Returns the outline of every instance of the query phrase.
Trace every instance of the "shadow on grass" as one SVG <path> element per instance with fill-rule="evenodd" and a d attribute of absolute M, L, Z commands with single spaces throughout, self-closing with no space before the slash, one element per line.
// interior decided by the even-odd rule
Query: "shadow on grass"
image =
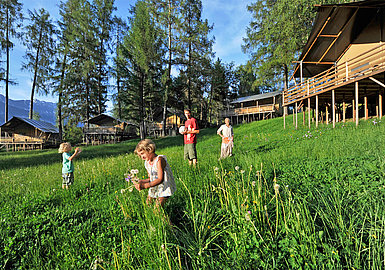
<path fill-rule="evenodd" d="M 43 150 L 36 150 L 21 152 L 4 152 L 0 153 L 0 170 L 7 170 L 17 168 L 22 168 L 43 165 L 49 165 L 62 162 L 61 156 L 57 151 L 57 149 L 47 149 Z M 85 160 L 110 156 L 116 156 L 128 153 L 129 154 L 133 153 L 137 144 L 140 139 L 135 139 L 120 143 L 95 146 L 83 147 L 83 151 L 77 159 L 78 160 Z M 156 143 L 157 149 L 183 145 L 183 136 L 179 135 L 175 137 L 168 137 L 155 139 L 150 137 Z M 211 130 L 202 130 L 201 134 L 198 139 L 203 141 L 207 136 L 211 136 L 213 131 Z"/>

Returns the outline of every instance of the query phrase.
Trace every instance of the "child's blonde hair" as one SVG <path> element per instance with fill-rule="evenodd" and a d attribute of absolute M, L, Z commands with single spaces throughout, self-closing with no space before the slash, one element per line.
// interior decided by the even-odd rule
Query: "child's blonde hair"
<path fill-rule="evenodd" d="M 70 151 L 72 147 L 70 143 L 68 142 L 64 142 L 66 143 L 62 143 L 60 144 L 58 152 L 61 153 Z"/>
<path fill-rule="evenodd" d="M 143 151 L 150 153 L 155 153 L 156 148 L 155 144 L 152 140 L 148 139 L 143 139 L 145 140 L 141 140 L 136 147 L 136 148 L 134 152 L 136 153 L 134 154 L 138 154 L 138 152 Z"/>

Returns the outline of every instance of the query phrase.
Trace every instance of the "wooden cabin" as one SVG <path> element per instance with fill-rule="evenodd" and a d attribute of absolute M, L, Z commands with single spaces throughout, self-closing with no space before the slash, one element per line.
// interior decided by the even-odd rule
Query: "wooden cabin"
<path fill-rule="evenodd" d="M 324 5 L 317 6 L 318 12 L 309 37 L 293 73 L 292 80 L 293 86 L 283 92 L 283 103 L 285 116 L 289 106 L 295 109 L 305 106 L 307 111 L 304 115 L 304 125 L 306 115 L 310 129 L 312 117 L 317 127 L 320 120 L 327 123 L 332 123 L 334 128 L 336 122 L 345 121 L 350 118 L 358 125 L 359 118 L 382 117 L 383 111 L 383 95 L 385 84 L 385 1 L 373 0 L 368 0 L 342 4 Z M 297 128 L 298 122 L 297 117 L 293 117 L 293 123 Z"/>
<path fill-rule="evenodd" d="M 57 147 L 61 141 L 59 135 L 59 130 L 55 126 L 50 123 L 21 117 L 14 117 L 8 121 L 0 126 L 0 148 L 4 148 L 8 151 L 30 150 L 48 148 L 53 147 Z"/>
<path fill-rule="evenodd" d="M 228 110 L 224 110 L 220 112 L 220 118 L 230 118 L 231 122 L 235 124 L 241 123 L 244 121 L 248 122 L 253 121 L 266 119 L 275 117 L 282 114 L 282 91 L 275 91 L 261 94 L 244 97 L 239 98 L 231 102 L 231 106 Z"/>
<path fill-rule="evenodd" d="M 104 114 L 99 115 L 89 119 L 83 128 L 83 143 L 95 145 L 120 142 L 128 139 L 137 137 L 137 125 L 127 121 L 123 121 L 115 118 L 111 116 Z"/>
<path fill-rule="evenodd" d="M 167 109 L 166 128 L 166 135 L 176 136 L 178 128 L 182 125 L 184 125 L 184 120 L 185 118 L 183 112 L 170 108 Z M 154 116 L 154 120 L 152 123 L 148 123 L 147 126 L 147 133 L 150 135 L 155 137 L 162 136 L 163 124 L 163 109 L 160 109 L 155 112 Z"/>

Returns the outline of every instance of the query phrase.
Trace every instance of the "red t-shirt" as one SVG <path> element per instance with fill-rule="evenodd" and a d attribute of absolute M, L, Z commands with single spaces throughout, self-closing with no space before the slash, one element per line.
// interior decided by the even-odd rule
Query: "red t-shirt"
<path fill-rule="evenodd" d="M 195 130 L 199 130 L 199 128 L 197 122 L 195 118 L 190 118 L 185 122 L 185 126 L 186 130 L 191 131 Z M 196 143 L 196 134 L 185 134 L 184 137 L 184 142 L 185 144 L 189 144 Z"/>

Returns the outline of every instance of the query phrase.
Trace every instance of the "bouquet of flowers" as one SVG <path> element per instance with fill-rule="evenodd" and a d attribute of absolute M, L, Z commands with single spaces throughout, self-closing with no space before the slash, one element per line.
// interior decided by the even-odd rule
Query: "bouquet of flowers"
<path fill-rule="evenodd" d="M 138 183 L 139 179 L 137 176 L 137 175 L 139 172 L 139 170 L 135 169 L 131 169 L 129 173 L 124 174 L 125 178 L 125 179 L 128 183 L 132 182 L 130 183 L 134 184 L 125 189 L 121 189 L 121 193 L 123 193 L 127 191 L 132 192 L 136 184 Z"/>

